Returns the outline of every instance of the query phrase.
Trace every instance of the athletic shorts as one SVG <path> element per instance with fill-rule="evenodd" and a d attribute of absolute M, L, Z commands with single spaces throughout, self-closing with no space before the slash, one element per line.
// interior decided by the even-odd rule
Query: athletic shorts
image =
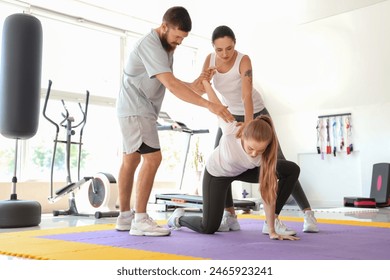
<path fill-rule="evenodd" d="M 118 117 L 119 125 L 122 134 L 123 150 L 124 153 L 128 154 L 136 152 L 143 146 L 147 145 L 150 149 L 149 148 L 147 152 L 157 151 L 160 150 L 160 146 L 157 127 L 156 125 L 156 121 L 157 120 L 138 116 L 132 116 L 128 117 Z M 139 152 L 144 153 L 140 151 Z"/>

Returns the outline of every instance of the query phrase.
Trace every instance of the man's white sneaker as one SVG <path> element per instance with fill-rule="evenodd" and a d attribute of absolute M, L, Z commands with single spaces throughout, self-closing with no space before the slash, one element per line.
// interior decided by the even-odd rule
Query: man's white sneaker
<path fill-rule="evenodd" d="M 116 226 L 115 225 L 116 230 L 121 231 L 128 231 L 131 229 L 131 225 L 134 218 L 134 214 L 135 214 L 134 210 L 131 210 L 131 213 L 129 217 L 125 217 L 122 215 L 121 214 L 117 217 Z"/>
<path fill-rule="evenodd" d="M 288 228 L 283 222 L 278 219 L 275 219 L 275 232 L 280 235 L 288 235 L 293 236 L 291 235 L 296 235 L 296 233 L 295 231 Z M 269 234 L 268 226 L 265 220 L 264 222 L 262 232 L 264 234 Z"/>
<path fill-rule="evenodd" d="M 314 212 L 310 210 L 304 212 L 304 217 L 303 232 L 310 233 L 315 233 L 319 232 L 318 226 L 317 225 L 317 221 L 315 217 L 314 216 Z"/>
<path fill-rule="evenodd" d="M 224 211 L 224 212 L 220 227 L 219 227 L 218 231 L 221 232 L 236 231 L 240 230 L 240 224 L 239 224 L 237 219 L 237 215 L 233 215 L 229 212 L 228 211 Z"/>
<path fill-rule="evenodd" d="M 131 235 L 140 236 L 167 236 L 171 234 L 170 229 L 159 226 L 152 218 L 148 217 L 139 221 L 133 220 L 129 234 Z"/>
<path fill-rule="evenodd" d="M 182 226 L 179 223 L 178 219 L 183 216 L 185 212 L 183 208 L 177 208 L 172 214 L 169 218 L 167 223 L 169 227 L 174 229 L 178 229 Z"/>

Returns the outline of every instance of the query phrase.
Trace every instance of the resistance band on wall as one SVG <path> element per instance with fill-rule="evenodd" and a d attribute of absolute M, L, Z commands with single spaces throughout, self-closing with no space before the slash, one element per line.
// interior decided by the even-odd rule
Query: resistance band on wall
<path fill-rule="evenodd" d="M 334 157 L 337 157 L 337 153 L 345 151 L 348 155 L 352 153 L 353 149 L 352 136 L 351 113 L 342 113 L 344 114 L 339 114 L 318 116 L 317 127 L 316 125 L 317 135 L 317 153 L 320 154 L 322 159 L 325 159 L 325 154 L 329 155 L 333 154 Z"/>

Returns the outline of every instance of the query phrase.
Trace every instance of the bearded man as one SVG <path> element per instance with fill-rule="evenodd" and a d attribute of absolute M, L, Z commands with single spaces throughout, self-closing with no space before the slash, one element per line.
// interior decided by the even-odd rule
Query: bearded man
<path fill-rule="evenodd" d="M 192 83 L 187 83 L 180 80 L 173 75 L 173 55 L 175 50 L 189 34 L 193 25 L 188 12 L 184 7 L 175 6 L 167 10 L 164 15 L 160 26 L 138 40 L 130 54 L 123 72 L 121 87 L 117 101 L 117 114 L 123 142 L 123 156 L 118 178 L 119 199 L 120 211 L 116 224 L 116 230 L 129 231 L 129 235 L 148 236 L 165 236 L 170 235 L 170 230 L 166 227 L 161 227 L 147 215 L 147 205 L 157 171 L 162 160 L 157 127 L 157 120 L 163 101 L 166 89 L 183 101 L 206 108 L 226 121 L 234 121 L 233 117 L 224 105 L 213 103 L 202 97 L 199 93 L 204 90 L 201 80 L 209 78 L 201 76 Z M 135 204 L 135 209 L 131 209 L 130 204 L 135 172 L 142 159 L 142 163 L 137 177 L 135 193 L 136 197 Z"/>

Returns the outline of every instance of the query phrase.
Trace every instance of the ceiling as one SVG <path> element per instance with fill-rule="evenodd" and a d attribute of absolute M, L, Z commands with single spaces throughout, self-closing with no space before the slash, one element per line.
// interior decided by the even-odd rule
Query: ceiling
<path fill-rule="evenodd" d="M 191 33 L 202 37 L 209 38 L 212 31 L 218 25 L 225 24 L 233 27 L 234 30 L 240 29 L 241 33 L 259 26 L 278 25 L 292 25 L 303 24 L 369 6 L 386 0 L 255 0 L 195 0 L 148 0 L 136 1 L 110 0 L 58 0 L 54 1 L 38 0 L 25 0 L 24 2 L 30 3 L 37 6 L 55 10 L 78 17 L 85 18 L 105 12 L 117 16 L 112 17 L 112 22 L 120 21 L 124 24 L 133 20 L 137 20 L 141 19 L 150 25 L 158 25 L 161 21 L 162 16 L 166 9 L 172 6 L 178 5 L 186 7 L 192 17 L 193 23 L 193 28 Z M 117 23 L 113 25 L 121 24 Z"/>

